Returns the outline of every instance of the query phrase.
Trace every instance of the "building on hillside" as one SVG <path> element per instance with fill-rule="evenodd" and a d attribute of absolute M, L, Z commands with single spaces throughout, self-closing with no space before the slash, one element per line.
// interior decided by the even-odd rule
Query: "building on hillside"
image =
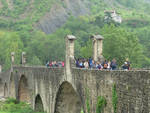
<path fill-rule="evenodd" d="M 105 18 L 103 19 L 108 20 L 112 20 L 118 23 L 122 23 L 122 17 L 114 10 L 110 11 L 104 11 L 105 15 Z"/>

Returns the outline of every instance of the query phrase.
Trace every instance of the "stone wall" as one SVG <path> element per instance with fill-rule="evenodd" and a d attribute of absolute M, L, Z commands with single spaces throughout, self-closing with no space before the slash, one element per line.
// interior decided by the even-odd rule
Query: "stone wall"
<path fill-rule="evenodd" d="M 150 71 L 145 71 L 139 70 L 141 71 L 136 71 L 122 72 L 118 72 L 113 74 L 113 78 L 116 83 L 117 87 L 118 101 L 118 108 L 117 112 L 120 113 L 126 113 L 128 111 L 130 113 L 149 113 L 150 111 L 150 105 L 149 107 L 150 102 L 149 97 L 150 91 L 149 87 L 150 83 Z"/>
<path fill-rule="evenodd" d="M 107 113 L 113 113 L 112 98 L 112 90 L 114 83 L 116 86 L 118 100 L 117 109 L 117 113 L 149 113 L 150 111 L 150 102 L 149 97 L 150 91 L 149 87 L 150 83 L 150 71 L 143 70 L 137 71 L 139 70 L 133 71 L 103 71 L 95 70 L 77 69 L 73 69 L 73 73 L 76 78 L 79 81 L 81 81 L 81 83 L 84 88 L 88 88 L 91 101 L 91 105 L 90 105 L 92 109 L 92 113 L 96 113 L 96 109 L 97 97 L 99 96 L 103 96 L 105 97 L 107 101 L 107 105 L 104 112 Z M 86 96 L 83 98 L 86 99 Z M 84 93 L 86 93 L 85 90 Z"/>

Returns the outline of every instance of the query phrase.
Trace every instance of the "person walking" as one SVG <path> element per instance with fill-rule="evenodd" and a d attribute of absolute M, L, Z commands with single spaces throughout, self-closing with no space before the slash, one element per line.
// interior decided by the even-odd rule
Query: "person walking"
<path fill-rule="evenodd" d="M 116 59 L 113 59 L 110 66 L 112 70 L 116 70 L 117 68 L 117 64 Z"/>
<path fill-rule="evenodd" d="M 88 61 L 85 61 L 84 63 L 84 67 L 88 69 L 89 68 L 89 64 Z"/>
<path fill-rule="evenodd" d="M 103 64 L 102 62 L 103 69 L 107 69 L 108 68 L 108 64 L 107 60 L 104 60 Z"/>
<path fill-rule="evenodd" d="M 130 63 L 128 59 L 129 58 L 127 58 L 122 67 L 124 70 L 130 70 Z"/>
<path fill-rule="evenodd" d="M 92 68 L 93 66 L 93 61 L 91 57 L 89 59 L 89 67 Z"/>

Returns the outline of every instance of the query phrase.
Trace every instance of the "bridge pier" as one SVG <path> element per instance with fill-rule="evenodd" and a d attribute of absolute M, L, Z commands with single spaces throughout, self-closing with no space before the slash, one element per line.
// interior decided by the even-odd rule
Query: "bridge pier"
<path fill-rule="evenodd" d="M 75 62 L 74 57 L 74 42 L 76 38 L 75 36 L 71 35 L 67 35 L 66 38 L 66 50 L 65 65 L 65 74 L 67 77 L 71 77 L 71 67 L 74 66 Z M 66 78 L 67 81 L 69 78 Z"/>
<path fill-rule="evenodd" d="M 15 79 L 16 77 L 12 71 L 9 79 L 9 88 L 8 93 L 9 91 L 9 97 L 17 98 L 16 97 L 16 86 Z"/>

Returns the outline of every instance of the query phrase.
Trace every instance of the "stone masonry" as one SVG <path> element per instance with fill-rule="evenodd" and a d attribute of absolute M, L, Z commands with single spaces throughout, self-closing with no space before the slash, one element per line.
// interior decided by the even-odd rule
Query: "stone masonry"
<path fill-rule="evenodd" d="M 21 101 L 25 101 L 31 104 L 32 108 L 38 111 L 45 111 L 48 113 L 80 113 L 81 109 L 83 109 L 84 113 L 87 113 L 87 109 L 86 102 L 88 96 L 89 96 L 89 100 L 91 113 L 96 113 L 96 108 L 97 100 L 98 96 L 104 96 L 106 100 L 107 104 L 104 109 L 104 113 L 114 113 L 112 101 L 113 96 L 112 93 L 113 85 L 116 84 L 117 100 L 117 113 L 150 113 L 150 70 L 138 70 L 124 71 L 120 70 L 114 71 L 105 71 L 90 69 L 79 69 L 74 66 L 74 40 L 77 39 L 73 36 L 69 35 L 66 38 L 66 62 L 65 68 L 54 68 L 38 67 L 34 67 L 26 66 L 24 61 L 22 66 L 15 66 L 13 63 L 11 70 L 4 72 L 0 73 L 0 96 L 13 97 Z M 95 39 L 97 43 L 96 49 L 94 54 L 93 58 L 97 59 L 102 56 L 102 48 L 102 44 L 99 39 Z M 13 56 L 12 61 L 14 61 L 14 53 L 11 55 Z"/>

